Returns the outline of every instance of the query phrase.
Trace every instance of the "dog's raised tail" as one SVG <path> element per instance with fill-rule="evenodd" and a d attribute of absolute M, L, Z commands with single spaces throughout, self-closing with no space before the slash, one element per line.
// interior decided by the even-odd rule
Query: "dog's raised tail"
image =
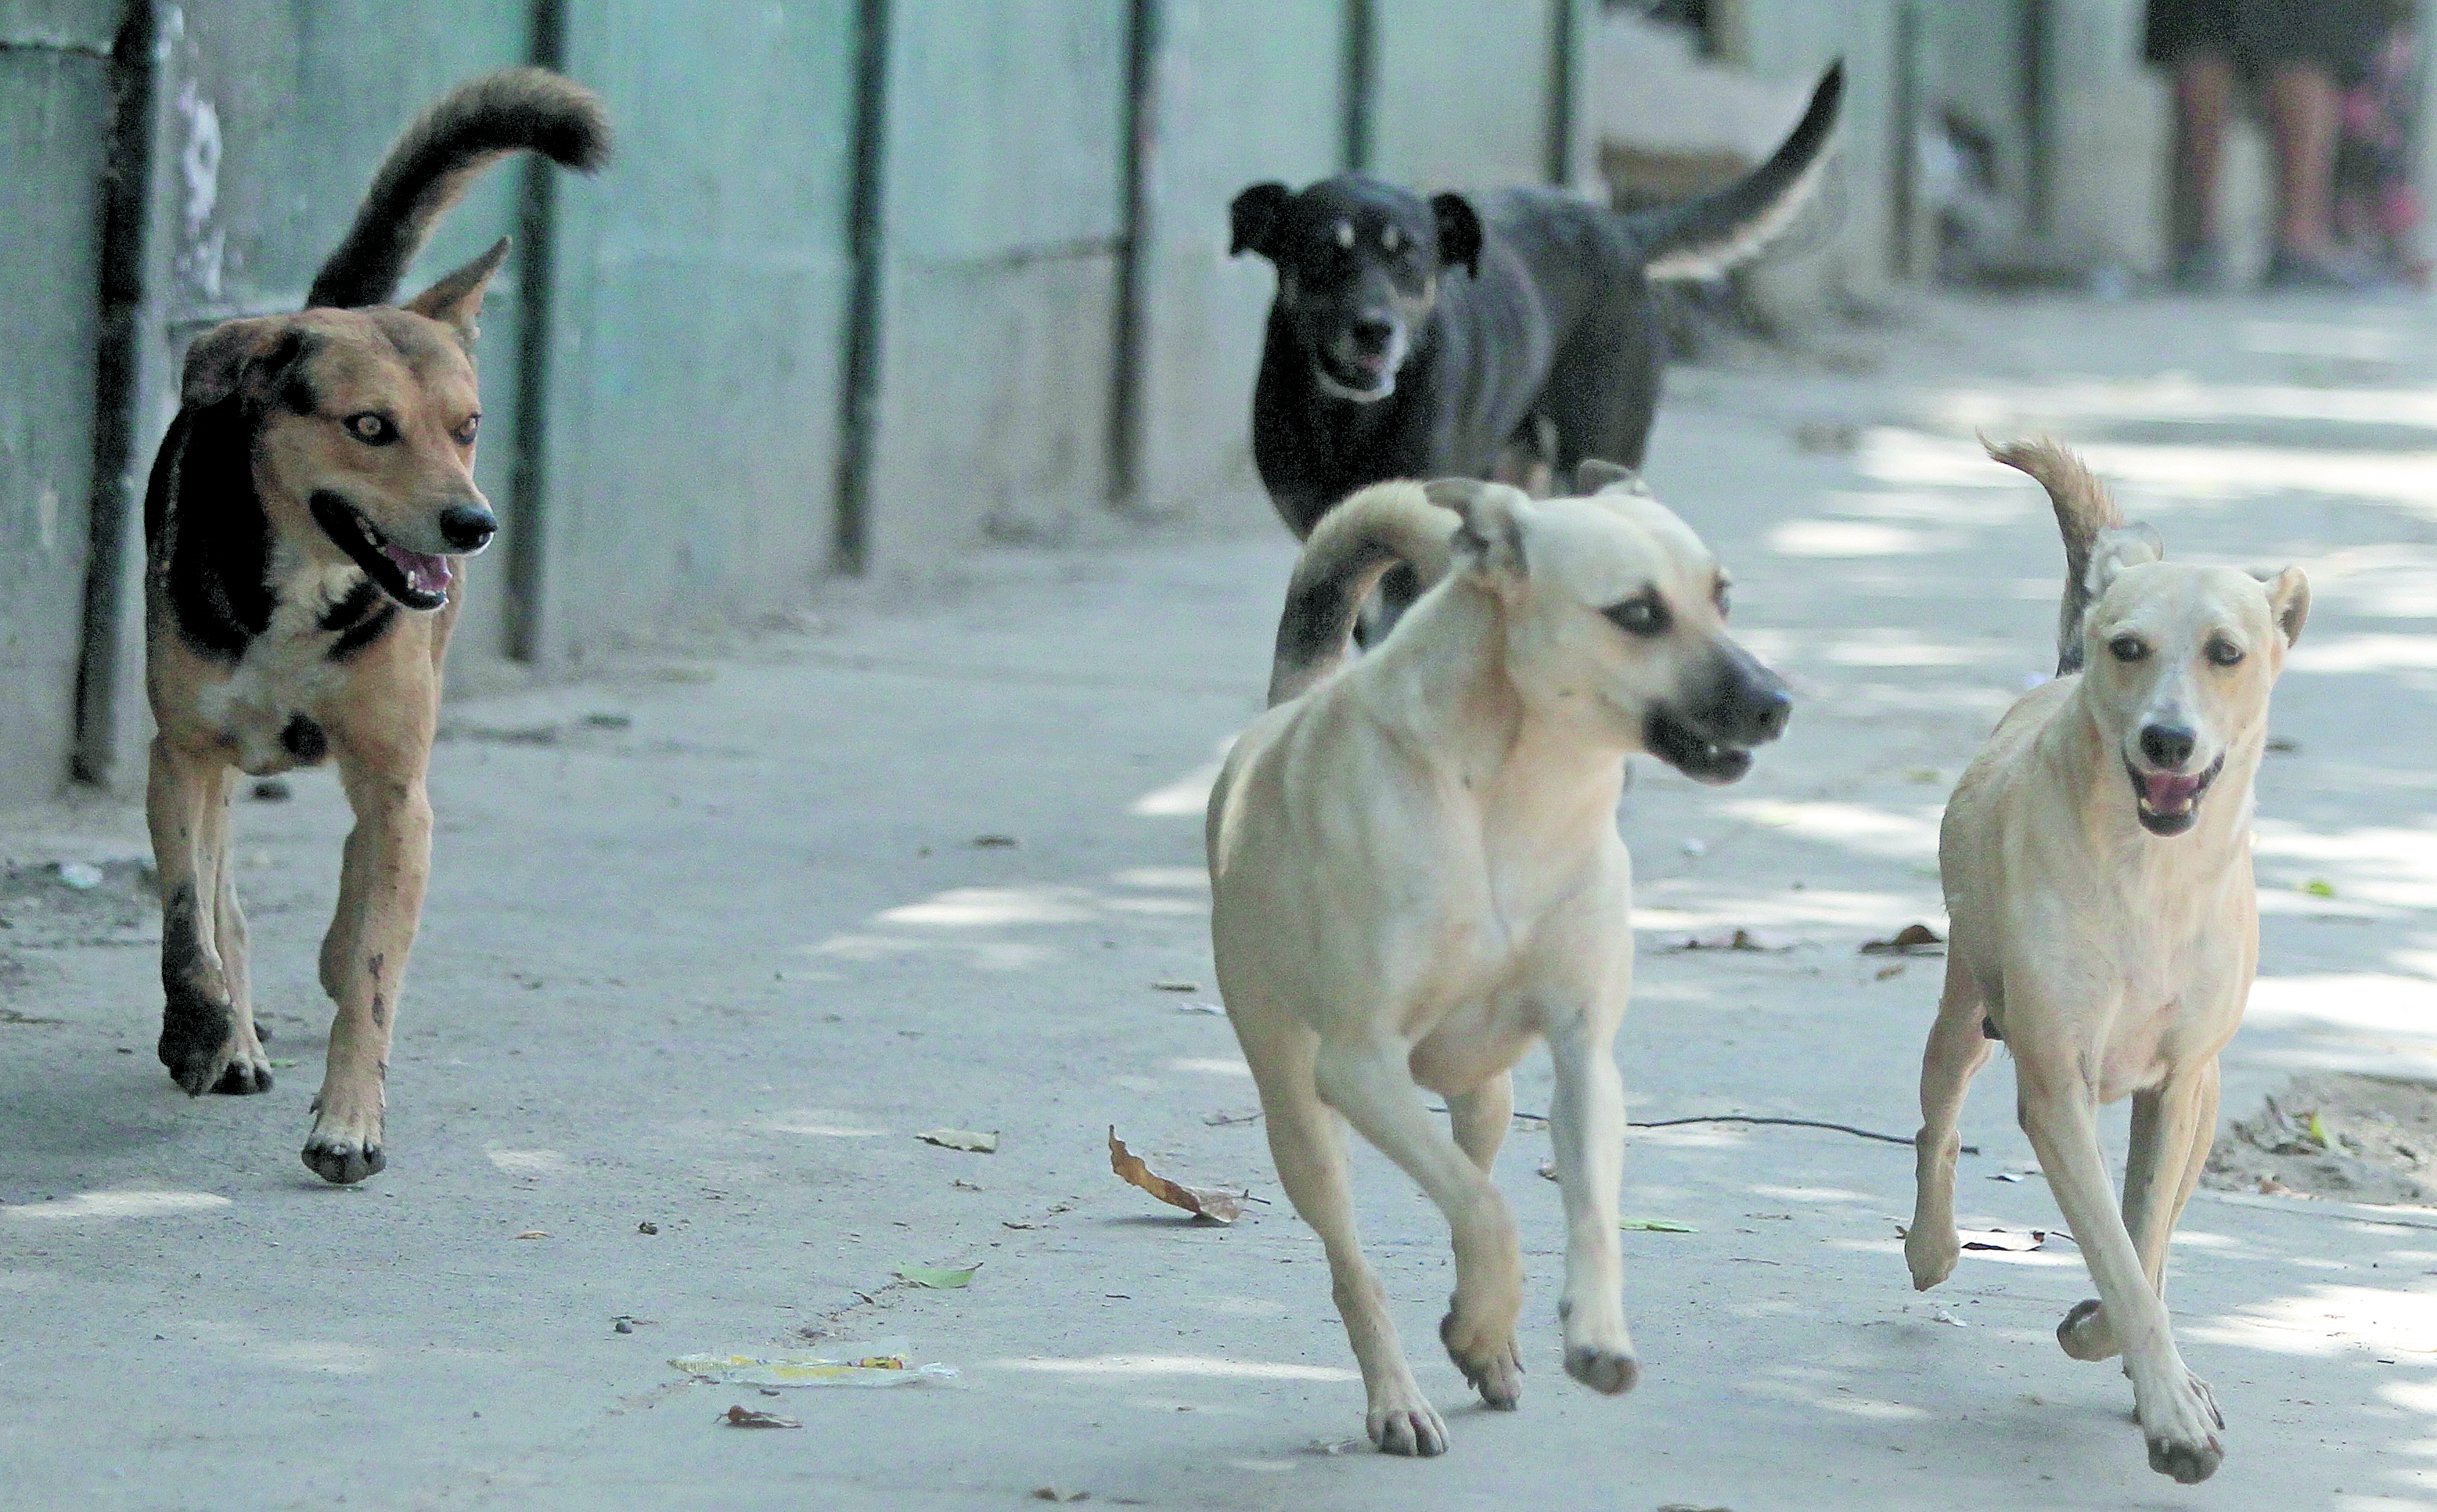
<path fill-rule="evenodd" d="M 1841 60 L 1832 64 L 1816 85 L 1805 114 L 1769 160 L 1727 187 L 1691 201 L 1630 218 L 1644 249 L 1648 277 L 1664 280 L 1715 277 L 1748 259 L 1786 228 L 1807 202 L 1811 188 L 1824 167 L 1844 89 L 1844 66 Z"/>
<path fill-rule="evenodd" d="M 2076 453 L 2051 438 L 2043 436 L 1999 445 L 1983 441 L 1991 459 L 2027 474 L 2042 484 L 2050 497 L 2062 538 L 2066 558 L 2066 579 L 2059 617 L 2059 677 L 2079 671 L 2083 665 L 2082 623 L 2091 600 L 2090 566 L 2094 545 L 2103 531 L 2125 528 L 2124 517 L 2105 487 Z"/>
<path fill-rule="evenodd" d="M 404 273 L 441 218 L 485 169 L 514 150 L 534 150 L 568 167 L 589 173 L 606 161 L 611 137 L 606 114 L 596 95 L 577 83 L 539 67 L 515 67 L 482 75 L 454 89 L 415 119 L 400 135 L 377 172 L 346 237 L 320 269 L 307 296 L 307 308 L 359 308 L 392 301 Z"/>
<path fill-rule="evenodd" d="M 1390 568 L 1408 565 L 1428 588 L 1445 575 L 1452 554 L 1451 538 L 1462 517 L 1431 501 L 1419 482 L 1394 481 L 1367 486 L 1333 507 L 1311 531 L 1290 580 L 1277 634 L 1268 702 L 1272 708 L 1305 693 L 1342 663 L 1359 607 Z"/>

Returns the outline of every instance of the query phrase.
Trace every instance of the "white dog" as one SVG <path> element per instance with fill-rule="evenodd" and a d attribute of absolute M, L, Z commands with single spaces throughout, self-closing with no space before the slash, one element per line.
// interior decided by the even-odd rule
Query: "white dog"
<path fill-rule="evenodd" d="M 2153 1468 L 2188 1485 L 2207 1478 L 2220 1463 L 2222 1418 L 2206 1385 L 2185 1367 L 2170 1333 L 2163 1280 L 2170 1235 L 2212 1146 L 2218 1099 L 2218 1054 L 2237 1029 L 2256 962 L 2256 909 L 2250 853 L 2253 777 L 2263 753 L 2271 688 L 2307 613 L 2307 581 L 2295 567 L 2272 575 L 2165 562 L 2155 532 L 2125 524 L 2102 487 L 2066 449 L 2043 440 L 1990 449 L 1993 458 L 2034 476 L 2050 494 L 2066 546 L 2068 575 L 2060 622 L 2060 677 L 2018 700 L 1957 785 L 1941 826 L 1941 876 L 1953 923 L 1943 995 L 1923 1060 L 1916 1213 L 1904 1249 L 1917 1289 L 1943 1281 L 1957 1260 L 1954 1193 L 1957 1116 L 1970 1081 L 2001 1038 L 2015 1055 L 2021 1120 L 2101 1295 L 2075 1306 L 2057 1329 L 2065 1352 L 2083 1361 L 2123 1356 Z M 2096 1132 L 2097 1107 L 2132 1096 L 2130 1151 L 2118 1218 Z"/>
<path fill-rule="evenodd" d="M 1339 1308 L 1365 1380 L 1370 1438 L 1390 1453 L 1443 1453 L 1446 1427 L 1407 1366 L 1378 1279 L 1359 1251 L 1340 1115 L 1403 1168 L 1442 1209 L 1451 1228 L 1458 1283 L 1440 1334 L 1454 1362 L 1491 1407 L 1512 1408 L 1521 1389 L 1514 1331 L 1522 1290 L 1515 1219 L 1488 1172 L 1511 1119 L 1511 1068 L 1538 1038 L 1548 1040 L 1556 1075 L 1551 1124 L 1569 1237 L 1563 1318 L 1568 1373 L 1604 1394 L 1628 1390 L 1638 1370 L 1622 1310 L 1617 1209 L 1622 1155 L 1623 1097 L 1611 1048 L 1631 986 L 1630 859 L 1614 828 L 1625 753 L 1646 750 L 1702 782 L 1731 782 L 1749 767 L 1749 747 L 1780 734 L 1791 706 L 1783 685 L 1726 634 L 1726 578 L 1699 538 L 1623 469 L 1586 463 L 1582 486 L 1607 485 L 1595 497 L 1533 502 L 1514 487 L 1472 482 L 1378 484 L 1351 497 L 1315 528 L 1294 575 L 1279 634 L 1270 712 L 1241 735 L 1215 787 L 1207 821 L 1218 980 L 1259 1090 L 1281 1184 L 1325 1245 Z M 1395 561 L 1436 582 L 1371 654 L 1336 675 L 1357 604 Z M 1421 1088 L 1446 1099 L 1453 1134 L 1431 1119 Z"/>

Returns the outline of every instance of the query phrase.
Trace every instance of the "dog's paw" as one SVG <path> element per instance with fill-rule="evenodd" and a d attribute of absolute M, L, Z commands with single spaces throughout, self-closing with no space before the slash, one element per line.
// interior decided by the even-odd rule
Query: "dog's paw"
<path fill-rule="evenodd" d="M 1629 1348 L 1583 1344 L 1569 1345 L 1565 1352 L 1565 1368 L 1569 1376 L 1582 1384 L 1604 1395 L 1621 1395 L 1633 1389 L 1639 1379 L 1638 1361 Z"/>
<path fill-rule="evenodd" d="M 1490 1409 L 1511 1412 L 1517 1406 L 1522 1386 L 1522 1371 L 1518 1349 L 1510 1332 L 1502 1342 L 1467 1349 L 1456 1314 L 1453 1310 L 1444 1316 L 1439 1330 L 1451 1361 Z"/>
<path fill-rule="evenodd" d="M 1952 1223 L 1935 1224 L 1917 1222 L 1905 1235 L 1904 1253 L 1913 1284 L 1917 1291 L 1927 1291 L 1948 1279 L 1956 1265 L 1960 1253 L 1959 1240 Z"/>
<path fill-rule="evenodd" d="M 2084 1300 L 2075 1306 L 2060 1322 L 2056 1330 L 2060 1348 L 2072 1358 L 2089 1362 L 2098 1362 L 2113 1358 L 2120 1352 L 2120 1346 L 2100 1301 L 2095 1298 Z"/>
<path fill-rule="evenodd" d="M 2179 1389 L 2169 1390 L 2160 1411 L 2141 1413 L 2150 1468 L 2185 1486 L 2208 1479 L 2220 1465 L 2224 1450 L 2216 1432 L 2224 1429 L 2224 1419 L 2206 1382 L 2187 1372 Z"/>
<path fill-rule="evenodd" d="M 385 1152 L 377 1136 L 371 1139 L 328 1136 L 317 1130 L 302 1150 L 301 1158 L 307 1168 L 334 1185 L 353 1185 L 385 1169 Z"/>
<path fill-rule="evenodd" d="M 1371 1409 L 1366 1423 L 1369 1438 L 1381 1452 L 1405 1456 L 1432 1457 L 1445 1453 L 1447 1447 L 1446 1425 L 1438 1413 L 1427 1402 L 1416 1398 L 1406 1403 Z"/>
<path fill-rule="evenodd" d="M 211 1093 L 243 1096 L 268 1092 L 273 1084 L 268 1058 L 255 1036 L 240 1028 L 230 1011 L 221 1008 L 216 1019 L 188 1014 L 167 1018 L 156 1048 L 158 1057 L 178 1085 L 191 1097 Z"/>

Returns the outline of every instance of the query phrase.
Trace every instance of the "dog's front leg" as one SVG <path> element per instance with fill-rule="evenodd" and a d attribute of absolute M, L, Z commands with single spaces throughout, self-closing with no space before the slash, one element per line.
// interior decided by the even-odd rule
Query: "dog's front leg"
<path fill-rule="evenodd" d="M 272 1077 L 254 1025 L 245 973 L 244 928 L 231 876 L 229 796 L 235 773 L 214 755 L 192 752 L 156 736 L 150 750 L 148 788 L 148 821 L 164 907 L 162 972 L 166 1007 L 157 1055 L 181 1087 L 193 1096 L 212 1091 L 241 1096 L 270 1090 Z"/>
<path fill-rule="evenodd" d="M 2214 1135 L 2218 1099 L 2218 1069 L 2214 1057 L 2201 1065 L 2176 1068 L 2162 1086 L 2134 1095 L 2123 1200 L 2124 1216 L 2150 1286 L 2163 1301 L 2165 1294 L 2165 1269 L 2173 1229 L 2205 1163 Z M 2116 1343 L 2104 1308 L 2076 1312 L 2082 1348 L 2067 1347 L 2078 1358 L 2098 1360 L 2116 1353 Z"/>
<path fill-rule="evenodd" d="M 1559 1308 L 1565 1338 L 1565 1368 L 1577 1381 L 1607 1395 L 1629 1391 L 1638 1380 L 1638 1363 L 1623 1314 L 1618 1204 L 1623 1154 L 1624 1112 L 1622 1083 L 1612 1054 L 1617 1014 L 1594 1011 L 1548 1026 L 1547 1038 L 1555 1073 L 1550 1121 L 1555 1171 L 1561 1188 L 1569 1233 L 1566 1290 Z"/>
<path fill-rule="evenodd" d="M 347 843 L 338 908 L 323 955 L 324 980 L 337 1003 L 324 1081 L 315 1103 L 317 1118 L 301 1155 L 306 1166 L 334 1184 L 352 1184 L 384 1169 L 385 1075 L 394 1016 L 401 996 L 408 957 L 415 936 L 429 870 L 431 816 L 419 762 L 407 770 L 355 759 L 342 747 L 341 773 L 357 822 Z"/>
<path fill-rule="evenodd" d="M 1924 1050 L 1920 1088 L 1923 1122 L 1916 1136 L 1916 1204 L 1912 1222 L 1905 1234 L 1904 1252 L 1915 1289 L 1930 1289 L 1949 1277 L 1961 1254 L 1955 1212 L 1955 1165 L 1960 1146 L 1958 1121 L 1971 1081 L 1991 1054 L 1991 1043 L 1983 1028 L 1985 1009 L 1982 993 L 1957 946 L 1952 945 L 1937 1015 Z"/>
<path fill-rule="evenodd" d="M 1409 1072 L 1408 1050 L 1394 1044 L 1323 1045 L 1317 1052 L 1313 1074 L 1318 1094 L 1419 1184 L 1449 1223 L 1458 1282 L 1440 1333 L 1453 1362 L 1490 1407 L 1512 1407 L 1522 1385 L 1513 1333 L 1521 1299 L 1521 1265 L 1515 1221 L 1503 1195 L 1429 1113 Z"/>
<path fill-rule="evenodd" d="M 2071 1045 L 2016 1044 L 2021 1121 L 2100 1293 L 2097 1303 L 2080 1303 L 2059 1328 L 2060 1343 L 2076 1354 L 2078 1320 L 2104 1307 L 2110 1342 L 2122 1349 L 2152 1468 L 2192 1485 L 2213 1474 L 2223 1455 L 2216 1432 L 2223 1422 L 2207 1389 L 2185 1366 L 2173 1341 L 2165 1307 L 2146 1274 L 2136 1246 L 2116 1207 L 2096 1131 L 2095 1092 L 2082 1074 L 2079 1056 Z"/>

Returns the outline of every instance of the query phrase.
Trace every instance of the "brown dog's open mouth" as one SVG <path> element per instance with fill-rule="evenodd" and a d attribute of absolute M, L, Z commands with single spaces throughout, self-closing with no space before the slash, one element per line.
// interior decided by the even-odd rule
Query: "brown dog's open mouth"
<path fill-rule="evenodd" d="M 2127 759 L 2126 769 L 2134 788 L 2139 820 L 2146 829 L 2158 835 L 2173 835 L 2185 832 L 2196 822 L 2198 803 L 2222 768 L 2224 758 L 2222 754 L 2206 770 L 2197 773 L 2143 771 Z"/>
<path fill-rule="evenodd" d="M 1647 752 L 1699 782 L 1719 785 L 1735 782 L 1748 772 L 1753 759 L 1749 747 L 1719 744 L 1664 708 L 1654 708 L 1645 716 L 1644 746 Z"/>
<path fill-rule="evenodd" d="M 452 569 L 445 556 L 413 552 L 388 541 L 364 516 L 333 491 L 322 490 L 311 494 L 308 503 L 313 518 L 329 537 L 342 549 L 383 592 L 410 609 L 430 611 L 445 606 L 453 578 Z"/>

